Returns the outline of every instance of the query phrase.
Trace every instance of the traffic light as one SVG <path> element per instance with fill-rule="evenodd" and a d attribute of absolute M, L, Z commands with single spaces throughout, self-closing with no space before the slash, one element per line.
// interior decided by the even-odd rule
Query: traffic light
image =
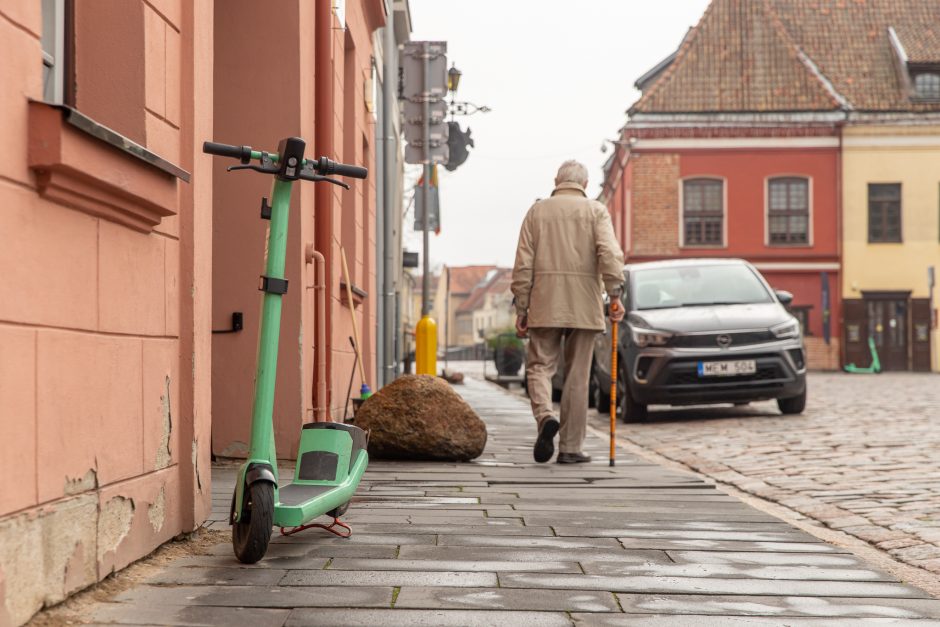
<path fill-rule="evenodd" d="M 453 171 L 465 162 L 469 154 L 469 148 L 475 146 L 473 139 L 471 137 L 471 130 L 468 128 L 465 132 L 461 130 L 457 122 L 451 121 L 447 123 L 448 125 L 448 136 L 447 143 L 449 150 L 449 158 L 444 167 L 449 171 Z"/>

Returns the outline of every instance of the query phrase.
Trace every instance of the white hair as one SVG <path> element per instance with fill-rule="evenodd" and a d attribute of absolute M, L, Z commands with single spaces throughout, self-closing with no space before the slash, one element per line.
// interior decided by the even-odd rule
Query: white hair
<path fill-rule="evenodd" d="M 575 183 L 586 188 L 588 181 L 588 172 L 586 167 L 581 163 L 575 160 L 566 160 L 559 168 L 555 180 L 556 185 L 566 182 Z"/>

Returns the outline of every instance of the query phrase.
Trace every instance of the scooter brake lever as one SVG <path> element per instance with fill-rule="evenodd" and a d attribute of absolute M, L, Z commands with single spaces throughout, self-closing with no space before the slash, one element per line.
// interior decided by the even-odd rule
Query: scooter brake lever
<path fill-rule="evenodd" d="M 252 164 L 247 165 L 235 165 L 227 167 L 227 171 L 244 170 L 248 169 L 251 170 L 266 174 L 277 174 L 279 169 L 267 169 L 261 166 L 256 165 Z"/>
<path fill-rule="evenodd" d="M 300 176 L 301 179 L 315 182 L 326 182 L 334 184 L 349 190 L 350 186 L 344 182 L 317 174 L 310 174 L 305 171 Z"/>

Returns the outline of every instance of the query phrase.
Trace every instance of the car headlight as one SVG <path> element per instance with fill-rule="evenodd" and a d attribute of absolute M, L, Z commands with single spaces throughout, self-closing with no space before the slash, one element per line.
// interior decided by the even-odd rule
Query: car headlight
<path fill-rule="evenodd" d="M 770 329 L 774 336 L 779 339 L 794 338 L 800 336 L 801 330 L 799 322 L 795 318 L 781 324 L 775 326 Z"/>
<path fill-rule="evenodd" d="M 671 333 L 655 330 L 639 328 L 631 328 L 631 333 L 633 341 L 638 347 L 643 348 L 650 346 L 663 346 L 667 344 L 672 337 Z"/>

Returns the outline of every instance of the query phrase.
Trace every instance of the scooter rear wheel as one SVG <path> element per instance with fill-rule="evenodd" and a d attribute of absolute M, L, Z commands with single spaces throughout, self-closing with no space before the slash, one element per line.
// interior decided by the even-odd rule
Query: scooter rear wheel
<path fill-rule="evenodd" d="M 337 518 L 342 515 L 348 510 L 351 501 L 347 501 L 347 502 L 340 506 L 334 509 L 327 513 L 327 515 Z"/>
<path fill-rule="evenodd" d="M 273 524 L 274 496 L 273 485 L 267 482 L 260 481 L 249 486 L 245 493 L 246 501 L 239 521 L 233 523 L 232 537 L 234 552 L 238 560 L 243 563 L 249 564 L 256 563 L 265 555 L 271 537 Z"/>

